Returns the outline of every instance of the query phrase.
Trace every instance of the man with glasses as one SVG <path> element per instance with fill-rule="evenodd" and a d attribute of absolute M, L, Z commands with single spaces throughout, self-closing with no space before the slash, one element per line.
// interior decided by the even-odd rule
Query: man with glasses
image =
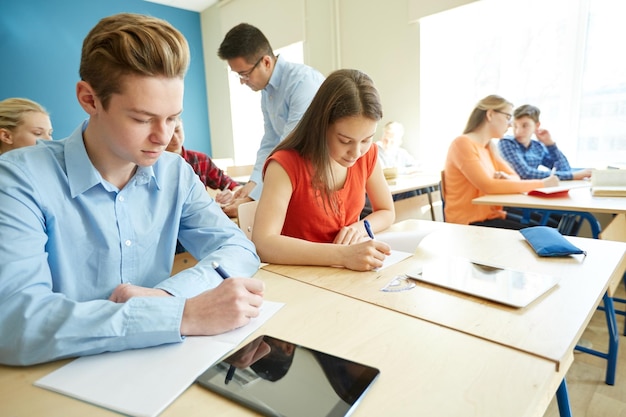
<path fill-rule="evenodd" d="M 246 23 L 241 23 L 233 28 L 227 33 L 218 50 L 218 56 L 227 62 L 233 72 L 239 77 L 240 81 L 254 91 L 261 91 L 262 97 L 261 101 L 265 130 L 257 155 L 250 181 L 237 191 L 234 202 L 224 208 L 224 212 L 230 216 L 236 216 L 238 204 L 259 199 L 262 189 L 262 169 L 267 156 L 273 148 L 287 136 L 300 120 L 324 79 L 320 72 L 303 64 L 292 63 L 279 56 L 275 56 L 268 40 L 259 29 Z"/>

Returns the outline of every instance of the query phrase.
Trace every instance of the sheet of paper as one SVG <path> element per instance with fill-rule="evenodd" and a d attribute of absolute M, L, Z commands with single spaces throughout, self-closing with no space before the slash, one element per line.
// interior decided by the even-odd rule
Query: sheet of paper
<path fill-rule="evenodd" d="M 412 231 L 388 232 L 381 232 L 376 235 L 376 239 L 389 244 L 392 250 L 396 250 L 405 252 L 414 253 L 422 239 L 433 231 L 431 230 L 410 230 Z"/>
<path fill-rule="evenodd" d="M 107 353 L 79 358 L 36 381 L 35 385 L 92 403 L 130 416 L 153 417 L 160 413 L 189 386 L 193 383 L 200 374 L 235 347 L 276 313 L 284 304 L 265 300 L 260 316 L 254 319 L 246 326 L 221 335 L 200 337 L 188 337 L 181 343 L 171 344 L 150 348 Z"/>
<path fill-rule="evenodd" d="M 378 270 L 380 270 L 384 269 L 401 261 L 413 255 L 411 254 L 413 253 L 404 252 L 402 251 L 392 250 L 390 255 L 386 257 L 383 263 L 383 266 Z"/>

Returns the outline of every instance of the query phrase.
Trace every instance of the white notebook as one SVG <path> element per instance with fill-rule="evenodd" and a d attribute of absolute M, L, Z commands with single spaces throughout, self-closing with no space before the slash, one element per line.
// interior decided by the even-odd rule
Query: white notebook
<path fill-rule="evenodd" d="M 591 189 L 594 196 L 618 197 L 622 197 L 626 196 L 626 170 L 618 169 L 608 169 L 606 170 L 593 170 L 591 178 L 592 185 Z"/>
<path fill-rule="evenodd" d="M 558 283 L 558 278 L 540 274 L 515 270 L 473 262 L 468 259 L 457 257 L 443 257 L 434 261 L 424 264 L 422 270 L 407 273 L 408 277 L 414 279 L 493 301 L 510 306 L 520 308 L 525 307 L 545 293 Z"/>
<path fill-rule="evenodd" d="M 126 415 L 140 417 L 155 417 L 194 382 L 199 375 L 236 346 L 277 312 L 284 304 L 265 300 L 260 316 L 254 319 L 247 326 L 216 336 L 188 337 L 181 343 L 171 344 L 149 348 L 106 353 L 79 358 L 36 381 L 34 385 L 64 394 Z"/>

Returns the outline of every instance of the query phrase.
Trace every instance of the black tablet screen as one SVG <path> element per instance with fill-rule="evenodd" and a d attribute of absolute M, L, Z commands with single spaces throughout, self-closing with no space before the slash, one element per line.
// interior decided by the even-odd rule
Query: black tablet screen
<path fill-rule="evenodd" d="M 199 384 L 236 402 L 269 416 L 316 416 L 338 417 L 348 415 L 353 409 L 379 373 L 378 369 L 317 351 L 298 345 L 268 336 L 260 336 L 234 353 L 205 371 L 197 380 Z"/>

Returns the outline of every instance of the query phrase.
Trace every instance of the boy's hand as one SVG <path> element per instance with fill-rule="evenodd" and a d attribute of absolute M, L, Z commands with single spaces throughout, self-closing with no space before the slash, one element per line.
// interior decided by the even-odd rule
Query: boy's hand
<path fill-rule="evenodd" d="M 542 143 L 547 146 L 551 146 L 555 144 L 555 143 L 552 139 L 550 134 L 548 130 L 544 129 L 537 129 L 535 133 L 538 140 Z"/>

